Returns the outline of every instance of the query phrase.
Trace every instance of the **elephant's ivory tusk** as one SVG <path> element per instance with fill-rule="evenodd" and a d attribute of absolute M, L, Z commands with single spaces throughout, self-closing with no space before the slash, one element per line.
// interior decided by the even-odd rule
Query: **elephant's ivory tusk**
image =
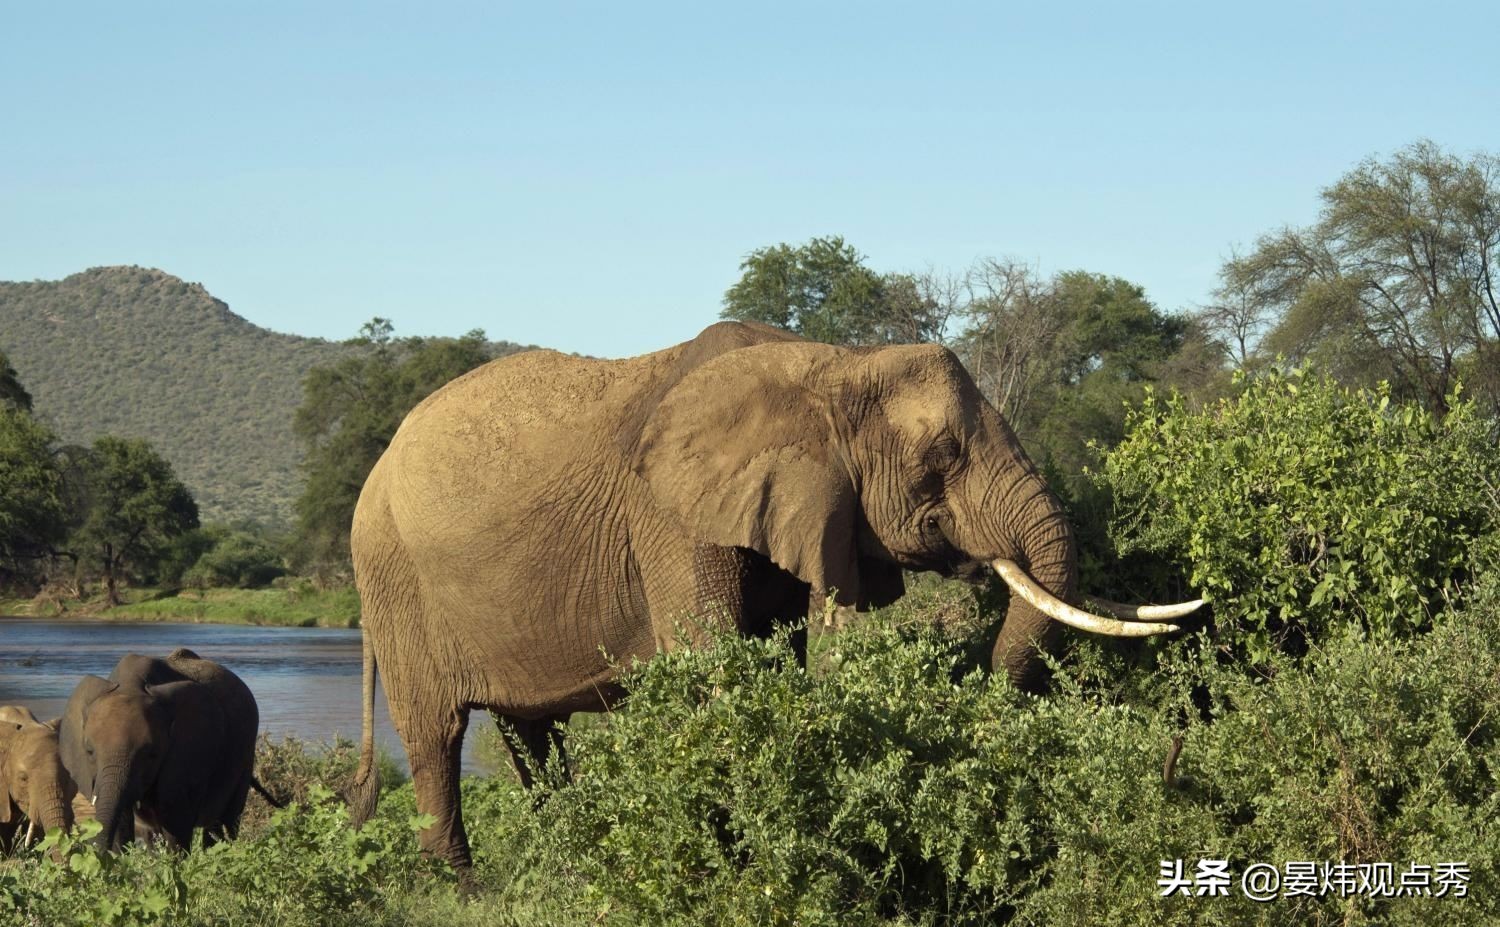
<path fill-rule="evenodd" d="M 1085 598 L 1085 604 L 1126 621 L 1147 621 L 1178 618 L 1190 614 L 1206 603 L 1201 599 L 1166 605 L 1130 605 L 1092 596 Z"/>
<path fill-rule="evenodd" d="M 1105 635 L 1124 637 L 1139 637 L 1178 631 L 1178 626 L 1163 623 L 1129 622 L 1094 615 L 1063 602 L 1039 585 L 1014 562 L 1006 559 L 996 559 L 992 565 L 999 575 L 1016 594 L 1042 612 L 1063 623 L 1082 630 Z"/>
<path fill-rule="evenodd" d="M 28 848 L 34 843 L 37 826 L 36 820 L 32 819 L 29 823 L 26 836 L 25 844 Z"/>

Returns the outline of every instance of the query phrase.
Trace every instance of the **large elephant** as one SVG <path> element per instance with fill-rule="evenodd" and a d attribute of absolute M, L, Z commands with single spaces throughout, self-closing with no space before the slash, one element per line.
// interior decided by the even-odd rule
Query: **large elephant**
<path fill-rule="evenodd" d="M 495 361 L 448 384 L 411 411 L 367 479 L 353 518 L 352 547 L 364 629 L 364 744 L 350 803 L 357 823 L 372 814 L 378 792 L 373 760 L 372 716 L 377 666 L 411 765 L 418 808 L 436 819 L 421 835 L 422 846 L 464 872 L 471 863 L 457 790 L 461 744 L 470 708 L 485 707 L 514 725 L 532 757 L 544 757 L 554 723 L 579 710 L 601 710 L 619 695 L 617 668 L 699 633 L 692 622 L 718 617 L 741 633 L 758 636 L 806 615 L 810 597 L 832 592 L 839 603 L 863 608 L 890 603 L 903 593 L 902 569 L 978 579 L 991 564 L 1016 591 L 993 651 L 993 666 L 1024 687 L 1041 686 L 1039 653 L 1058 639 L 1054 618 L 1106 633 L 1138 635 L 1172 630 L 1172 625 L 1090 616 L 1065 603 L 1075 597 L 1075 545 L 1064 513 L 1009 428 L 950 351 L 933 345 L 850 350 L 812 342 L 758 324 L 719 323 L 684 344 L 636 358 L 604 362 L 537 350 Z"/>
<path fill-rule="evenodd" d="M 61 724 L 60 741 L 64 766 L 93 802 L 102 829 L 97 839 L 104 848 L 117 849 L 134 838 L 137 816 L 145 827 L 160 832 L 171 846 L 188 849 L 195 827 L 203 827 L 203 846 L 235 835 L 253 777 L 254 750 L 259 718 L 254 696 L 234 673 L 183 648 L 163 660 L 128 653 L 106 679 L 91 675 L 80 681 L 70 698 Z"/>
<path fill-rule="evenodd" d="M 36 836 L 54 828 L 71 829 L 74 823 L 73 800 L 78 788 L 61 763 L 57 728 L 36 719 L 30 710 L 22 707 L 0 706 L 0 852 L 9 852 L 17 848 L 16 835 L 22 825 L 26 825 L 25 843 L 29 844 Z"/>

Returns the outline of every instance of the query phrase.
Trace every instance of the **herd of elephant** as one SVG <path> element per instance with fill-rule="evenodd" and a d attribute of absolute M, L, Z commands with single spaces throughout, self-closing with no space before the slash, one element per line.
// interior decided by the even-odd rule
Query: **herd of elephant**
<path fill-rule="evenodd" d="M 78 811 L 94 816 L 101 826 L 97 843 L 115 851 L 138 836 L 158 838 L 172 848 L 189 849 L 195 830 L 201 828 L 203 847 L 236 835 L 250 787 L 277 805 L 252 776 L 259 715 L 255 699 L 245 683 L 229 670 L 186 649 L 177 649 L 162 659 L 127 653 L 106 678 L 88 674 L 77 683 L 61 718 L 42 723 L 24 706 L 0 706 L 0 851 L 13 852 L 52 828 L 72 829 Z"/>
<path fill-rule="evenodd" d="M 365 482 L 352 521 L 351 544 L 363 633 L 363 740 L 360 764 L 348 796 L 356 826 L 373 815 L 379 793 L 373 726 L 377 671 L 409 761 L 417 808 L 433 822 L 419 833 L 422 847 L 469 878 L 472 858 L 460 808 L 460 752 L 471 709 L 487 710 L 515 732 L 510 742 L 522 781 L 561 744 L 561 724 L 574 712 L 606 710 L 622 697 L 621 670 L 662 650 L 705 640 L 715 629 L 759 638 L 806 619 L 810 603 L 831 600 L 861 610 L 892 603 L 905 592 L 904 573 L 927 571 L 972 582 L 997 574 L 1012 592 L 991 656 L 991 669 L 1025 690 L 1046 688 L 1046 659 L 1066 625 L 1095 633 L 1136 637 L 1177 631 L 1175 621 L 1203 603 L 1134 607 L 1080 595 L 1075 541 L 1066 514 L 1010 428 L 950 350 L 934 345 L 847 348 L 815 343 L 766 325 L 723 321 L 687 342 L 640 357 L 606 361 L 535 350 L 493 361 L 447 384 L 410 411 Z M 30 734 L 54 744 L 62 770 L 93 796 L 110 846 L 130 838 L 133 812 L 184 848 L 198 825 L 206 841 L 232 835 L 250 785 L 257 710 L 248 690 L 227 670 L 180 650 L 163 661 L 127 656 L 109 679 L 85 679 L 57 728 Z M 64 813 L 58 794 L 27 805 L 34 817 Z M 793 648 L 804 659 L 805 638 L 793 632 Z"/>

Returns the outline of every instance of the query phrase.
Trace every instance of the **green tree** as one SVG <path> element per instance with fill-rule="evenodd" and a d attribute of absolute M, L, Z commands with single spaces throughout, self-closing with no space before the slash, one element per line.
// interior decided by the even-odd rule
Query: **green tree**
<path fill-rule="evenodd" d="M 761 322 L 795 332 L 810 339 L 832 343 L 853 343 L 864 330 L 864 320 L 880 297 L 881 277 L 864 265 L 864 257 L 840 236 L 819 237 L 797 247 L 783 243 L 751 252 L 741 264 L 742 278 L 726 291 L 721 315 L 725 318 Z"/>
<path fill-rule="evenodd" d="M 299 566 L 325 578 L 339 578 L 349 573 L 349 533 L 355 505 L 367 474 L 388 445 L 405 415 L 420 401 L 445 383 L 490 360 L 493 353 L 481 330 L 472 331 L 459 338 L 394 338 L 389 320 L 376 318 L 362 328 L 360 336 L 352 341 L 366 349 L 335 364 L 312 368 L 304 382 L 304 400 L 296 412 L 293 426 L 305 449 L 303 465 L 308 481 L 297 502 Z"/>
<path fill-rule="evenodd" d="M 1422 140 L 1384 160 L 1368 159 L 1321 193 L 1323 207 L 1317 224 L 1301 229 L 1288 228 L 1263 236 L 1249 254 L 1233 257 L 1223 266 L 1221 294 L 1234 304 L 1233 316 L 1243 321 L 1273 320 L 1259 346 L 1264 356 L 1282 355 L 1294 362 L 1309 362 L 1348 383 L 1369 386 L 1388 379 L 1397 398 L 1415 398 L 1431 409 L 1443 410 L 1456 382 L 1463 379 L 1490 410 L 1500 409 L 1500 159 L 1486 153 L 1464 160 Z"/>
<path fill-rule="evenodd" d="M 1091 440 L 1111 445 L 1122 437 L 1126 402 L 1140 397 L 1145 384 L 1156 381 L 1187 342 L 1188 321 L 1159 312 L 1140 286 L 1119 278 L 1073 270 L 1044 279 L 1031 267 L 1013 262 L 989 260 L 976 265 L 969 277 L 969 298 L 960 313 L 964 323 L 955 345 L 979 384 L 1039 458 L 1050 458 L 1065 473 L 1076 474 L 1091 458 L 1086 446 Z"/>
<path fill-rule="evenodd" d="M 119 603 L 118 582 L 129 573 L 149 571 L 170 552 L 174 539 L 198 526 L 198 509 L 187 487 L 176 477 L 170 464 L 143 440 L 107 436 L 98 439 L 91 448 L 87 462 L 85 517 L 68 543 L 81 562 L 97 564 L 106 587 L 107 601 L 112 605 Z"/>
<path fill-rule="evenodd" d="M 1111 446 L 1123 438 L 1126 405 L 1142 396 L 1145 385 L 1157 381 L 1164 363 L 1181 349 L 1187 328 L 1184 318 L 1163 314 L 1148 300 L 1142 287 L 1120 278 L 1077 271 L 1060 274 L 1054 279 L 1054 297 L 1066 322 L 1059 341 L 1055 378 L 1040 393 L 1024 424 L 1035 433 L 1039 446 L 1069 473 L 1078 472 L 1093 459 L 1087 448 L 1090 442 Z"/>
<path fill-rule="evenodd" d="M 63 475 L 53 451 L 55 438 L 47 428 L 21 410 L 0 405 L 0 588 L 33 579 L 38 563 L 54 554 L 67 529 L 68 513 Z"/>
<path fill-rule="evenodd" d="M 0 351 L 0 409 L 8 408 L 26 412 L 31 410 L 32 398 L 19 381 L 17 373 L 4 353 Z"/>
<path fill-rule="evenodd" d="M 962 289 L 962 281 L 956 278 L 928 272 L 920 274 L 894 273 L 884 275 L 880 282 L 880 298 L 874 305 L 861 334 L 861 344 L 881 344 L 942 343 L 946 337 L 948 325 L 956 309 Z"/>

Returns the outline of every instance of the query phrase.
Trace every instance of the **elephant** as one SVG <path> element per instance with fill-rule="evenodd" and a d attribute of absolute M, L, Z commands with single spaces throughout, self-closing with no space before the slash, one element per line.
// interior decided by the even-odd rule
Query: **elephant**
<path fill-rule="evenodd" d="M 73 801 L 78 789 L 61 762 L 57 727 L 37 720 L 30 710 L 22 707 L 0 706 L 0 852 L 9 852 L 18 848 L 16 836 L 22 824 L 27 825 L 23 844 L 28 845 L 40 834 L 54 828 L 71 829 L 74 823 Z"/>
<path fill-rule="evenodd" d="M 1040 654 L 1057 643 L 1059 621 L 1106 634 L 1140 636 L 1177 630 L 1159 620 L 1183 615 L 1200 603 L 1139 609 L 1103 602 L 1114 618 L 1090 614 L 1068 603 L 1077 597 L 1075 544 L 1065 513 L 1012 432 L 951 351 L 932 344 L 853 349 L 818 343 L 757 323 L 721 322 L 676 347 L 624 360 L 596 360 L 536 350 L 493 361 L 439 388 L 408 414 L 362 486 L 350 533 L 356 583 L 362 604 L 364 729 L 361 762 L 348 796 L 356 825 L 372 815 L 379 792 L 371 736 L 376 675 L 381 674 L 393 721 L 409 757 L 418 810 L 435 818 L 420 834 L 421 847 L 466 874 L 472 863 L 457 790 L 461 745 L 470 709 L 484 707 L 520 734 L 511 751 L 524 784 L 530 781 L 525 760 L 541 761 L 571 712 L 604 710 L 621 695 L 619 667 L 702 637 L 711 624 L 753 637 L 806 617 L 810 600 L 827 595 L 858 610 L 889 604 L 904 593 L 903 569 L 979 581 L 992 566 L 1014 591 L 990 659 L 1019 686 L 1039 690 L 1045 682 Z"/>
<path fill-rule="evenodd" d="M 117 850 L 134 838 L 137 824 L 160 833 L 170 847 L 187 850 L 196 827 L 202 827 L 205 848 L 221 838 L 234 838 L 253 779 L 254 754 L 259 718 L 254 695 L 234 673 L 181 647 L 162 659 L 127 653 L 106 679 L 91 675 L 83 678 L 72 693 L 61 722 L 60 739 L 62 762 L 82 790 L 91 796 L 102 830 L 96 839 L 102 848 Z"/>

